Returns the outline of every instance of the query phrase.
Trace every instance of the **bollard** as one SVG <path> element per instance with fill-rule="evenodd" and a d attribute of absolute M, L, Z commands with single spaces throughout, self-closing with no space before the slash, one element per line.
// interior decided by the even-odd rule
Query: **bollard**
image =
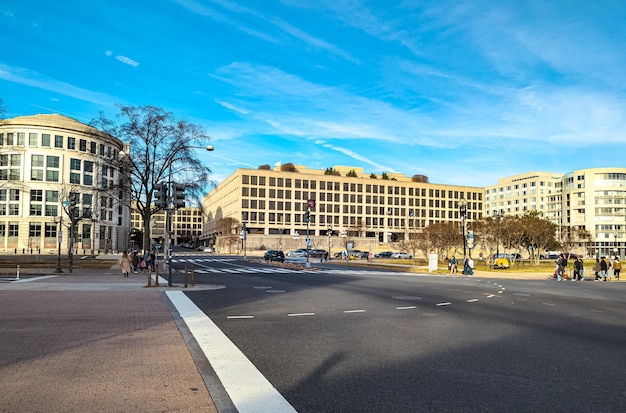
<path fill-rule="evenodd" d="M 158 287 L 159 287 L 159 278 L 158 267 L 158 263 L 155 267 L 155 286 Z"/>
<path fill-rule="evenodd" d="M 188 286 L 188 269 L 187 264 L 185 264 L 184 281 L 184 288 L 187 288 Z"/>
<path fill-rule="evenodd" d="M 151 273 L 150 269 L 148 269 L 148 281 L 147 286 L 150 287 L 152 286 Z"/>
<path fill-rule="evenodd" d="M 192 264 L 191 271 L 191 282 L 192 288 L 195 284 L 195 276 L 194 267 Z"/>
<path fill-rule="evenodd" d="M 20 278 L 20 267 L 21 266 L 17 265 L 17 271 L 16 280 L 19 280 Z"/>

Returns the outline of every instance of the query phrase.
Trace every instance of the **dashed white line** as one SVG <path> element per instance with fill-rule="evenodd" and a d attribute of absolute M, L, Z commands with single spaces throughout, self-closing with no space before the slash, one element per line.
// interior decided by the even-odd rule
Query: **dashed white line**
<path fill-rule="evenodd" d="M 313 316 L 316 314 L 314 313 L 291 313 L 287 315 L 289 316 L 287 317 L 291 317 L 308 316 Z"/>
<path fill-rule="evenodd" d="M 252 315 L 239 315 L 237 316 L 227 316 L 227 319 L 251 319 L 255 317 Z"/>
<path fill-rule="evenodd" d="M 447 306 L 453 304 L 449 302 L 444 302 L 436 304 L 436 306 Z"/>
<path fill-rule="evenodd" d="M 488 294 L 486 298 L 491 298 L 496 296 L 492 294 L 489 295 Z"/>
<path fill-rule="evenodd" d="M 270 289 L 264 291 L 267 293 L 283 293 L 287 291 L 283 290 L 268 290 Z"/>
<path fill-rule="evenodd" d="M 467 302 L 470 303 L 480 301 L 477 299 L 468 299 Z"/>
<path fill-rule="evenodd" d="M 400 310 L 415 309 L 418 307 L 414 306 L 405 306 L 403 307 L 396 307 L 396 310 Z"/>
<path fill-rule="evenodd" d="M 344 313 L 362 313 L 366 311 L 367 310 L 345 310 Z"/>

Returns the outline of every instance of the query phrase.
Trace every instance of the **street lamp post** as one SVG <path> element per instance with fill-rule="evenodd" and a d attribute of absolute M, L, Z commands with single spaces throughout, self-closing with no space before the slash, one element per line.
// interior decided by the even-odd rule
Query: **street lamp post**
<path fill-rule="evenodd" d="M 465 200 L 461 200 L 459 204 L 459 210 L 461 221 L 461 229 L 463 241 L 463 250 L 464 258 L 466 255 L 467 244 L 466 242 L 465 225 L 466 225 L 465 221 L 467 212 L 467 208 Z"/>
<path fill-rule="evenodd" d="M 500 209 L 499 211 L 493 211 L 493 216 L 497 221 L 497 226 L 496 247 L 496 259 L 500 258 L 499 255 L 499 247 L 500 227 L 500 221 L 503 219 L 504 215 L 504 210 Z"/>
<path fill-rule="evenodd" d="M 616 230 L 614 233 L 614 254 L 615 256 L 619 255 L 617 254 L 618 250 L 617 243 L 618 232 Z"/>
<path fill-rule="evenodd" d="M 328 225 L 328 230 L 327 234 L 328 238 L 328 260 L 331 260 L 331 243 L 332 229 L 332 225 Z"/>
<path fill-rule="evenodd" d="M 56 216 L 55 219 L 55 223 L 58 224 L 58 230 L 57 237 L 58 245 L 57 258 L 57 262 L 56 266 L 55 273 L 63 273 L 63 271 L 61 267 L 61 256 L 62 234 L 62 215 L 60 215 L 57 220 Z"/>

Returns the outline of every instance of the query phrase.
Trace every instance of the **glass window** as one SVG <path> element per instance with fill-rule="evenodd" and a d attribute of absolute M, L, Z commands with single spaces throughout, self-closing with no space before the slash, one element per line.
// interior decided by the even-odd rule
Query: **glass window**
<path fill-rule="evenodd" d="M 83 177 L 83 185 L 89 186 L 93 185 L 93 176 L 89 174 L 84 174 Z"/>
<path fill-rule="evenodd" d="M 96 154 L 97 148 L 97 143 L 95 142 L 90 142 L 90 151 L 92 154 Z"/>
<path fill-rule="evenodd" d="M 92 173 L 94 169 L 94 162 L 90 161 L 84 161 L 83 171 L 86 172 Z"/>
<path fill-rule="evenodd" d="M 40 237 L 41 235 L 41 223 L 30 223 L 29 226 L 29 237 Z"/>
<path fill-rule="evenodd" d="M 87 150 L 87 144 L 86 140 L 82 139 L 80 139 L 79 142 L 79 147 L 80 151 L 86 152 Z"/>
<path fill-rule="evenodd" d="M 0 201 L 6 201 L 7 199 L 7 190 L 5 189 L 0 189 Z"/>
<path fill-rule="evenodd" d="M 9 215 L 14 216 L 18 216 L 19 214 L 19 204 L 9 204 Z"/>
<path fill-rule="evenodd" d="M 63 148 L 63 136 L 57 135 L 55 135 L 55 148 Z"/>
<path fill-rule="evenodd" d="M 43 167 L 44 165 L 44 156 L 42 155 L 32 155 L 31 166 L 34 167 Z"/>
<path fill-rule="evenodd" d="M 0 216 L 4 216 L 7 215 L 7 205 L 5 204 L 0 204 Z"/>
<path fill-rule="evenodd" d="M 11 169 L 9 173 L 9 180 L 18 181 L 16 180 L 21 180 L 21 174 L 19 169 Z"/>
<path fill-rule="evenodd" d="M 37 146 L 38 139 L 37 133 L 29 133 L 29 146 Z"/>
<path fill-rule="evenodd" d="M 72 172 L 71 174 L 70 172 L 70 183 L 75 184 L 80 184 L 80 175 L 81 174 Z"/>
<path fill-rule="evenodd" d="M 30 191 L 30 199 L 31 201 L 42 202 L 43 200 L 43 190 L 40 190 L 34 189 Z"/>
<path fill-rule="evenodd" d="M 31 180 L 34 181 L 43 181 L 43 177 L 44 173 L 43 169 L 31 169 Z"/>
<path fill-rule="evenodd" d="M 54 190 L 46 190 L 46 202 L 58 202 L 58 191 Z"/>
<path fill-rule="evenodd" d="M 2 223 L 1 225 L 0 223 L 0 236 L 3 237 L 6 235 L 6 224 Z"/>
<path fill-rule="evenodd" d="M 17 223 L 9 223 L 9 227 L 8 236 L 11 237 L 15 237 L 19 236 L 19 224 Z"/>
<path fill-rule="evenodd" d="M 47 170 L 46 173 L 46 181 L 51 182 L 59 182 L 59 171 L 51 170 Z"/>
<path fill-rule="evenodd" d="M 46 163 L 47 167 L 52 168 L 59 168 L 59 159 L 61 159 L 57 156 L 47 156 Z"/>
<path fill-rule="evenodd" d="M 79 159 L 71 158 L 70 161 L 70 169 L 73 170 L 80 170 L 81 168 L 81 160 Z"/>
<path fill-rule="evenodd" d="M 17 145 L 25 146 L 25 133 L 23 132 L 18 132 L 17 137 Z"/>
<path fill-rule="evenodd" d="M 41 216 L 42 214 L 42 205 L 40 204 L 31 204 L 30 207 L 30 215 L 33 216 Z"/>
<path fill-rule="evenodd" d="M 45 147 L 50 147 L 51 140 L 50 139 L 50 134 L 42 134 L 42 146 Z"/>
<path fill-rule="evenodd" d="M 71 137 L 68 137 L 68 141 L 67 146 L 68 149 L 74 150 L 76 149 L 75 138 Z"/>
<path fill-rule="evenodd" d="M 46 204 L 45 211 L 45 215 L 47 216 L 51 216 L 55 217 L 58 216 L 58 206 L 56 205 L 52 205 Z"/>
<path fill-rule="evenodd" d="M 45 223 L 45 235 L 43 235 L 47 238 L 55 238 L 57 235 L 57 225 L 52 223 Z"/>
<path fill-rule="evenodd" d="M 11 154 L 10 157 L 11 166 L 21 166 L 21 155 L 19 154 Z"/>

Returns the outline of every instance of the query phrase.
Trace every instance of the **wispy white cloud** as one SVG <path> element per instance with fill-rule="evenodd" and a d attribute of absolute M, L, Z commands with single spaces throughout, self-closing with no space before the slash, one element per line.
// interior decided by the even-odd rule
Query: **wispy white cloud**
<path fill-rule="evenodd" d="M 57 80 L 27 69 L 12 67 L 0 63 L 0 78 L 10 82 L 21 84 L 45 90 L 66 96 L 101 105 L 110 106 L 121 100 L 109 95 L 84 89 L 62 81 Z"/>
<path fill-rule="evenodd" d="M 216 103 L 230 110 L 241 114 L 246 115 L 250 113 L 250 111 L 243 108 L 237 106 L 231 103 L 221 100 L 216 100 Z"/>
<path fill-rule="evenodd" d="M 128 57 L 121 55 L 117 55 L 116 58 L 119 61 L 125 64 L 135 67 L 139 66 L 140 63 Z"/>

